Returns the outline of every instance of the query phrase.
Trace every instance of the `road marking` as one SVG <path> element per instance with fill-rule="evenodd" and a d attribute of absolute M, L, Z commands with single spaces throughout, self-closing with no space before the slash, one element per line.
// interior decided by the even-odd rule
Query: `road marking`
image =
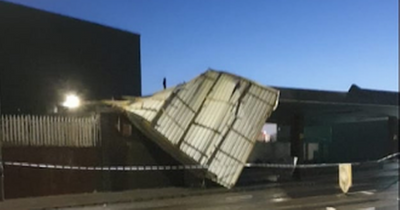
<path fill-rule="evenodd" d="M 332 207 L 326 207 L 326 210 L 336 210 L 336 208 Z"/>
<path fill-rule="evenodd" d="M 273 202 L 283 202 L 289 199 L 281 197 L 280 197 L 278 198 L 274 198 L 270 200 Z"/>
<path fill-rule="evenodd" d="M 377 190 L 365 190 L 363 191 L 356 191 L 347 193 L 348 195 L 353 194 L 353 195 L 356 194 L 372 195 L 374 195 L 376 191 Z"/>
<path fill-rule="evenodd" d="M 371 195 L 376 194 L 374 192 L 370 191 L 362 191 L 359 193 L 367 195 Z"/>
<path fill-rule="evenodd" d="M 229 201 L 238 201 L 242 200 L 251 199 L 253 198 L 253 196 L 249 194 L 250 195 L 242 195 L 234 196 L 226 197 L 226 200 Z"/>

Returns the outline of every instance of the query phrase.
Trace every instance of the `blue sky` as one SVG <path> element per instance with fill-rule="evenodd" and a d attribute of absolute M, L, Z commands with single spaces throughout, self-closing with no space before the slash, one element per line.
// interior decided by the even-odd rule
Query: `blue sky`
<path fill-rule="evenodd" d="M 227 71 L 249 78 L 265 85 L 313 89 L 347 91 L 351 84 L 357 84 L 362 88 L 398 91 L 399 83 L 398 2 L 398 0 L 245 0 L 9 0 L 17 3 L 141 34 L 142 78 L 143 94 L 149 94 L 162 89 L 162 77 L 167 76 L 168 85 L 174 85 L 183 81 L 187 81 L 210 68 Z"/>

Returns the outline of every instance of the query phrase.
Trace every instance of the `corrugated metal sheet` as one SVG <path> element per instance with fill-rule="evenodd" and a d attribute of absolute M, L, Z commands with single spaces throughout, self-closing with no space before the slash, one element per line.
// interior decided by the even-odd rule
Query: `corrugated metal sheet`
<path fill-rule="evenodd" d="M 224 186 L 230 188 L 234 186 L 254 146 L 256 137 L 265 122 L 277 105 L 279 94 L 277 90 L 257 84 L 244 78 L 224 72 L 210 70 L 187 83 L 162 91 L 150 97 L 133 99 L 128 103 L 113 103 L 125 109 L 133 123 L 153 140 L 170 153 L 185 163 L 195 163 L 208 166 L 207 177 Z"/>
<path fill-rule="evenodd" d="M 44 146 L 67 147 L 93 147 L 101 145 L 100 130 L 100 116 L 97 115 L 93 116 L 83 117 L 49 116 L 21 115 L 0 115 L 0 142 L 5 146 Z"/>

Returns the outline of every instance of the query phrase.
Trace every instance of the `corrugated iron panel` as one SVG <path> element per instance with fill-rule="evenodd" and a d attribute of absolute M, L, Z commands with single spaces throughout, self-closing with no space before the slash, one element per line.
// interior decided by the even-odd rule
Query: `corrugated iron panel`
<path fill-rule="evenodd" d="M 88 147 L 92 147 L 100 145 L 100 120 L 99 116 L 81 117 L 49 116 L 14 115 L 0 115 L 0 141 L 6 146 L 51 146 Z"/>
<path fill-rule="evenodd" d="M 279 94 L 278 90 L 262 86 L 246 79 L 227 73 L 210 70 L 187 83 L 161 92 L 151 97 L 138 99 L 130 103 L 124 103 L 123 108 L 136 116 L 131 118 L 135 124 L 144 129 L 149 135 L 153 132 L 152 139 L 170 153 L 180 153 L 196 163 L 209 166 L 208 171 L 208 177 L 220 184 L 229 188 L 234 186 L 254 146 L 256 137 L 265 122 L 277 105 Z M 137 119 L 146 119 L 144 121 Z"/>

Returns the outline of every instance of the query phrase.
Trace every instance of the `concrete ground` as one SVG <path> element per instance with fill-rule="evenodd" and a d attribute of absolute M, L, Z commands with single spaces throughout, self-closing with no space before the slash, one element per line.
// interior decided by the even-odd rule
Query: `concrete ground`
<path fill-rule="evenodd" d="M 398 196 L 398 183 L 391 187 L 383 190 L 369 185 L 354 186 L 353 190 L 346 195 L 342 194 L 339 189 L 326 185 L 318 185 L 303 187 L 293 187 L 290 189 L 272 188 L 268 189 L 260 189 L 252 191 L 244 191 L 240 192 L 224 193 L 212 195 L 193 196 L 182 198 L 171 198 L 167 199 L 150 201 L 107 204 L 92 206 L 68 208 L 64 208 L 64 210 L 116 210 L 139 209 L 172 209 L 203 210 L 228 209 L 274 209 L 279 210 L 288 209 L 324 209 L 328 210 L 339 209 L 347 209 L 351 210 L 362 209 L 398 209 L 399 205 Z"/>
<path fill-rule="evenodd" d="M 354 170 L 353 185 L 348 194 L 344 195 L 339 188 L 337 182 L 337 174 L 326 174 L 322 173 L 317 176 L 309 176 L 300 181 L 281 183 L 270 183 L 266 184 L 256 183 L 252 185 L 243 186 L 230 190 L 222 188 L 205 189 L 195 188 L 172 188 L 137 190 L 128 191 L 54 196 L 6 200 L 0 203 L 0 209 L 20 210 L 25 209 L 53 209 L 76 210 L 153 209 L 271 209 L 325 209 L 329 210 L 336 209 L 398 209 L 399 205 L 398 199 L 399 195 L 398 186 L 399 171 L 398 162 L 394 162 L 380 167 L 376 167 L 371 170 Z"/>

